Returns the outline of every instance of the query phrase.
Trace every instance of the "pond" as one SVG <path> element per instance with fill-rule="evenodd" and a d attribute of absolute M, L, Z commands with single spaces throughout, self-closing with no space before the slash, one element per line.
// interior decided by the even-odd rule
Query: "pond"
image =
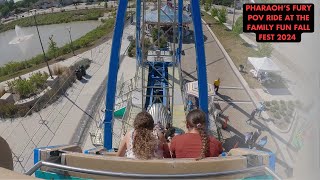
<path fill-rule="evenodd" d="M 25 27 L 19 28 L 18 33 L 16 33 L 16 30 L 12 30 L 0 33 L 0 67 L 7 63 L 11 61 L 21 61 L 29 59 L 37 55 L 42 53 L 42 51 L 35 25 L 32 27 Z M 73 41 L 81 37 L 101 24 L 101 21 L 83 21 L 81 22 L 75 22 L 49 25 L 39 26 L 39 30 L 41 38 L 45 51 L 47 51 L 49 44 L 48 44 L 50 35 L 53 35 L 53 40 L 56 42 L 58 47 L 60 47 L 70 42 L 70 38 L 68 28 L 71 29 L 71 36 Z M 28 38 L 24 38 L 21 42 L 14 42 L 14 40 L 17 36 L 22 34 Z"/>

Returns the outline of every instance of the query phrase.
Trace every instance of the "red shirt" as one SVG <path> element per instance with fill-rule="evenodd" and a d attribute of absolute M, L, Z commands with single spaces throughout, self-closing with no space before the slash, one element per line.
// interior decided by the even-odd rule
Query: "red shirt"
<path fill-rule="evenodd" d="M 196 158 L 200 157 L 202 145 L 201 138 L 199 134 L 191 133 L 188 133 L 176 136 L 172 139 L 172 140 L 170 148 L 172 155 L 173 158 Z M 215 138 L 211 136 L 209 136 L 209 151 L 211 152 L 206 154 L 206 157 L 218 157 L 222 152 L 223 151 L 221 142 L 220 142 Z"/>

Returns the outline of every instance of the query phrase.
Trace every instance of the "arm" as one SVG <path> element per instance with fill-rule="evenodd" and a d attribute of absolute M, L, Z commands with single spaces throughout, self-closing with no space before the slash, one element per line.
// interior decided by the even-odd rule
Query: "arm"
<path fill-rule="evenodd" d="M 175 148 L 176 145 L 176 143 L 175 139 L 176 141 L 175 137 L 174 137 L 171 142 L 170 144 L 170 148 L 171 156 L 172 158 L 176 158 L 175 151 L 176 146 Z"/>
<path fill-rule="evenodd" d="M 127 140 L 129 136 L 129 133 L 127 133 L 121 141 L 120 146 L 119 144 L 119 149 L 116 156 L 124 157 L 125 155 L 125 153 L 127 149 Z"/>
<path fill-rule="evenodd" d="M 171 158 L 170 151 L 168 145 L 164 136 L 162 133 L 158 133 L 159 138 L 160 142 L 160 147 L 159 147 L 162 151 L 163 149 L 163 157 L 166 158 Z"/>

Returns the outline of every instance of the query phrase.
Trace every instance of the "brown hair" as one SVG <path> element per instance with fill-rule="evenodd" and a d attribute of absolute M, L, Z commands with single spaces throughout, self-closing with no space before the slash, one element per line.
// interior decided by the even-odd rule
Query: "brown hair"
<path fill-rule="evenodd" d="M 198 109 L 196 109 L 189 112 L 186 118 L 188 127 L 193 128 L 195 128 L 199 133 L 201 137 L 202 145 L 200 157 L 196 159 L 199 160 L 205 158 L 207 153 L 209 152 L 209 147 L 208 136 L 206 132 L 206 116 L 204 112 Z"/>
<path fill-rule="evenodd" d="M 139 113 L 138 113 L 134 121 L 135 137 L 134 135 L 133 146 L 133 151 L 135 156 L 140 159 L 149 159 L 153 157 L 156 146 L 156 140 L 152 133 L 154 125 L 154 121 L 152 117 L 149 113 L 145 112 L 141 112 Z"/>

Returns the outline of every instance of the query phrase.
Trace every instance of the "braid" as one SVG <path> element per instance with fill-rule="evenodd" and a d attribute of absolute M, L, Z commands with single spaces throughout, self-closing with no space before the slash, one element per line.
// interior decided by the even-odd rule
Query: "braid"
<path fill-rule="evenodd" d="M 201 137 L 202 145 L 200 157 L 195 160 L 200 160 L 206 157 L 207 152 L 208 154 L 209 148 L 208 137 L 206 132 L 204 128 L 202 127 L 198 128 L 196 128 L 199 132 Z"/>

